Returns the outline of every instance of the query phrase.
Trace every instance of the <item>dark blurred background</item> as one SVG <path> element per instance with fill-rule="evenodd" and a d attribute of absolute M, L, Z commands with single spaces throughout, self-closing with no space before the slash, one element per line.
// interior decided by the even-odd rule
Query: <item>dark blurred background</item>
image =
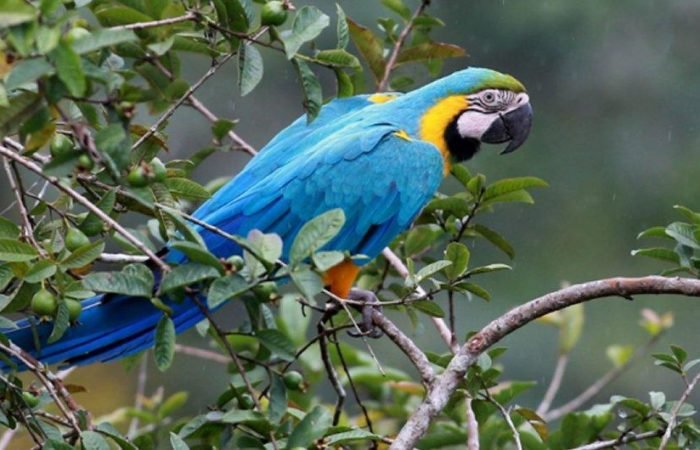
<path fill-rule="evenodd" d="M 504 177 L 532 175 L 547 179 L 551 188 L 535 191 L 535 206 L 508 205 L 482 220 L 508 238 L 517 250 L 513 271 L 484 276 L 479 280 L 494 295 L 491 304 L 478 300 L 458 302 L 458 330 L 475 330 L 516 304 L 559 288 L 564 281 L 572 283 L 617 275 L 642 275 L 660 272 L 662 264 L 629 255 L 632 249 L 650 245 L 636 240 L 637 233 L 650 226 L 666 224 L 681 218 L 671 207 L 677 203 L 700 209 L 700 128 L 697 121 L 700 102 L 700 1 L 619 0 L 614 2 L 564 2 L 557 0 L 473 0 L 468 2 L 435 0 L 428 11 L 447 23 L 434 37 L 465 47 L 470 57 L 446 63 L 444 74 L 470 65 L 488 67 L 513 74 L 528 87 L 536 115 L 533 133 L 522 150 L 503 157 L 493 148 L 486 148 L 467 166 L 493 180 Z M 700 306 L 696 300 L 677 297 L 640 297 L 631 302 L 616 298 L 587 303 L 583 338 L 574 352 L 556 405 L 581 391 L 611 367 L 604 350 L 611 343 L 640 345 L 648 338 L 638 325 L 640 308 L 648 307 L 658 312 L 674 311 L 676 326 L 658 343 L 658 352 L 675 343 L 684 345 L 694 357 L 700 357 L 699 338 Z M 258 148 L 302 112 L 300 88 L 291 67 L 280 54 L 264 49 L 265 75 L 260 87 L 245 99 L 237 95 L 235 63 L 221 71 L 198 92 L 198 97 L 221 117 L 241 119 L 235 131 Z M 505 379 L 536 380 L 539 385 L 519 402 L 535 407 L 550 379 L 557 355 L 556 329 L 533 324 L 506 339 Z M 147 394 L 162 384 L 170 394 L 179 389 L 192 390 L 187 412 L 201 411 L 227 383 L 227 374 L 218 366 L 178 354 L 174 367 L 165 374 L 152 371 L 148 379 Z M 137 370 L 127 372 L 118 364 L 81 368 L 70 381 L 85 384 L 91 392 L 110 389 L 99 395 L 78 396 L 100 414 L 132 400 Z M 678 379 L 647 357 L 596 399 L 605 402 L 612 393 L 647 398 L 647 390 L 662 390 L 677 399 L 682 387 Z M 195 112 L 182 107 L 167 127 L 172 158 L 183 158 L 211 142 L 210 125 Z M 221 153 L 196 172 L 198 182 L 236 173 L 248 159 L 242 153 Z M 377 1 L 340 1 L 349 17 L 374 28 L 373 18 L 387 15 Z M 387 342 L 377 341 L 374 348 L 384 362 L 411 370 L 405 360 Z M 442 352 L 446 350 L 426 317 L 424 330 L 415 337 L 424 348 Z M 479 242 L 471 251 L 476 263 L 508 262 L 506 257 Z M 187 80 L 196 80 L 209 67 L 206 60 L 192 56 L 183 66 Z M 334 22 L 319 41 L 320 49 L 335 46 Z M 424 82 L 428 79 L 426 71 L 420 67 L 403 71 Z M 335 3 L 320 0 L 314 3 L 334 18 Z M 334 92 L 333 79 L 321 72 L 327 97 Z M 193 331 L 182 342 L 206 345 Z M 217 317 L 234 324 L 230 310 L 222 310 Z M 443 185 L 444 192 L 457 188 L 450 180 Z"/>

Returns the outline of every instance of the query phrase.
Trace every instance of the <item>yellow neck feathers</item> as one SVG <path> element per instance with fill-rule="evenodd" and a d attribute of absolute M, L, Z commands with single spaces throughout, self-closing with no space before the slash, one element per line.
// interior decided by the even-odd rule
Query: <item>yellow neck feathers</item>
<path fill-rule="evenodd" d="M 434 144 L 440 151 L 443 157 L 444 163 L 444 175 L 446 176 L 450 173 L 451 167 L 451 156 L 444 137 L 445 131 L 458 114 L 466 109 L 468 104 L 466 96 L 460 95 L 454 95 L 443 99 L 429 109 L 420 119 L 419 129 L 420 139 Z"/>

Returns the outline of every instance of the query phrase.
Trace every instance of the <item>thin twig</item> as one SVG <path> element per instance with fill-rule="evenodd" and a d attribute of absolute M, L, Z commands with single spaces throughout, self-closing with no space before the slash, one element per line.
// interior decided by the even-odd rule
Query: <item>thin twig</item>
<path fill-rule="evenodd" d="M 551 404 L 559 390 L 569 360 L 568 353 L 561 353 L 558 357 L 554 372 L 550 383 L 541 402 L 536 410 L 537 414 L 542 417 L 549 411 Z"/>
<path fill-rule="evenodd" d="M 219 60 L 215 60 L 205 74 L 192 84 L 186 92 L 162 114 L 159 118 L 132 146 L 132 150 L 137 148 L 160 129 L 160 128 L 189 97 L 211 77 L 229 60 L 237 53 L 228 53 Z"/>
<path fill-rule="evenodd" d="M 148 257 L 140 255 L 117 254 L 111 253 L 102 253 L 97 259 L 103 262 L 114 263 L 140 263 L 148 261 Z"/>
<path fill-rule="evenodd" d="M 638 361 L 652 349 L 661 336 L 661 332 L 651 338 L 645 345 L 637 349 L 633 355 L 623 364 L 613 368 L 573 399 L 561 406 L 546 412 L 540 415 L 548 422 L 556 420 L 571 412 L 575 411 L 594 397 L 612 382 L 618 378 L 637 361 Z"/>
<path fill-rule="evenodd" d="M 460 349 L 440 376 L 436 378 L 432 388 L 401 429 L 391 447 L 394 450 L 412 448 L 425 433 L 433 419 L 440 413 L 453 393 L 454 393 L 467 370 L 474 364 L 482 353 L 506 336 L 542 316 L 569 306 L 591 300 L 610 296 L 627 298 L 633 295 L 650 294 L 673 294 L 700 297 L 700 280 L 674 277 L 648 276 L 639 278 L 608 278 L 570 286 L 535 299 L 513 309 L 494 320 L 469 339 Z"/>
<path fill-rule="evenodd" d="M 139 30 L 149 28 L 164 26 L 188 21 L 196 19 L 196 14 L 190 11 L 185 14 L 181 16 L 173 17 L 154 21 L 140 22 L 124 25 L 117 26 L 109 28 L 108 30 Z"/>
<path fill-rule="evenodd" d="M 688 385 L 673 409 L 665 431 L 662 438 L 659 448 L 659 450 L 663 450 L 668 446 L 673 432 L 676 426 L 678 416 L 683 405 L 688 399 L 697 384 L 700 380 L 700 371 L 696 375 Z"/>
<path fill-rule="evenodd" d="M 484 388 L 482 391 L 487 401 L 491 403 L 497 408 L 509 427 L 513 436 L 513 438 L 517 450 L 523 450 L 520 434 L 512 419 L 508 410 L 496 400 L 492 397 L 488 389 Z"/>
<path fill-rule="evenodd" d="M 454 340 L 451 331 L 442 318 L 435 317 L 431 317 L 432 321 L 443 340 L 449 347 L 453 353 L 457 352 L 459 348 L 458 344 Z M 401 277 L 406 278 L 409 276 L 408 269 L 398 256 L 388 247 L 382 251 L 383 256 L 394 269 L 398 272 Z M 423 297 L 427 296 L 426 291 L 419 285 L 414 289 L 419 296 Z"/>
<path fill-rule="evenodd" d="M 139 367 L 136 392 L 134 398 L 134 410 L 138 413 L 143 407 L 148 374 L 148 358 L 146 355 L 142 355 Z M 131 439 L 135 438 L 140 425 L 139 420 L 139 415 L 135 414 L 130 422 L 127 436 Z"/>
<path fill-rule="evenodd" d="M 188 346 L 180 344 L 175 344 L 175 351 L 182 354 L 195 357 L 206 360 L 218 363 L 226 364 L 230 363 L 230 359 L 223 355 L 215 352 L 204 349 Z"/>
<path fill-rule="evenodd" d="M 660 436 L 664 430 L 656 430 L 637 434 L 632 433 L 623 435 L 619 438 L 605 441 L 601 441 L 573 448 L 572 450 L 600 450 L 608 448 L 613 448 L 622 445 L 654 438 Z"/>
<path fill-rule="evenodd" d="M 14 172 L 10 162 L 7 158 L 3 158 L 3 165 L 11 188 L 14 194 L 22 222 L 22 234 L 27 241 L 38 251 L 41 256 L 45 256 L 46 254 L 44 250 L 37 242 L 34 236 L 34 232 L 31 219 L 24 200 L 23 193 L 20 185 L 20 181 L 15 170 Z"/>
<path fill-rule="evenodd" d="M 328 340 L 326 336 L 324 322 L 326 318 L 322 318 L 318 323 L 317 328 L 318 334 L 322 337 L 318 338 L 321 358 L 330 382 L 336 394 L 336 403 L 333 416 L 333 425 L 336 426 L 339 422 L 342 409 L 346 396 L 346 393 L 341 383 L 340 383 L 338 375 L 330 359 L 328 351 Z"/>
<path fill-rule="evenodd" d="M 33 162 L 0 145 L 0 155 L 13 160 L 35 173 L 72 198 L 114 229 L 118 233 L 138 249 L 150 258 L 161 270 L 166 271 L 170 269 L 168 265 L 131 233 L 110 216 L 97 207 L 92 202 L 70 187 L 62 183 L 57 177 L 45 175 L 40 167 Z"/>
<path fill-rule="evenodd" d="M 395 67 L 398 56 L 405 41 L 413 28 L 415 20 L 429 6 L 430 0 L 422 0 L 420 4 L 398 37 L 387 61 L 383 75 L 377 86 L 377 91 L 381 92 L 386 91 L 391 73 Z"/>
<path fill-rule="evenodd" d="M 0 450 L 7 450 L 9 447 L 19 428 L 15 428 L 13 429 L 9 429 L 4 433 L 3 434 L 1 439 L 0 437 Z"/>

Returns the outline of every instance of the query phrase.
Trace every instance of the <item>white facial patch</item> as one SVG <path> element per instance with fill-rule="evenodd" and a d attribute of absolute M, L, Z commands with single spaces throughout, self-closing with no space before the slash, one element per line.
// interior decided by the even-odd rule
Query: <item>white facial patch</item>
<path fill-rule="evenodd" d="M 457 127 L 459 134 L 463 137 L 468 137 L 478 139 L 486 132 L 494 121 L 499 117 L 499 113 L 485 113 L 474 111 L 466 111 L 460 115 L 457 121 Z"/>

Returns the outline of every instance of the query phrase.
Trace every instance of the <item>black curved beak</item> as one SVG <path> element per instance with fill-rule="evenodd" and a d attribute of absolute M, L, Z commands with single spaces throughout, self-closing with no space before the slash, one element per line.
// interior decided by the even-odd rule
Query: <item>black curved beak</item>
<path fill-rule="evenodd" d="M 525 142 L 529 134 L 532 124 L 533 111 L 530 104 L 526 103 L 518 108 L 505 114 L 500 115 L 499 119 L 494 121 L 487 131 L 481 137 L 482 142 L 494 144 L 509 142 L 508 146 L 500 154 L 505 154 L 513 152 Z"/>

